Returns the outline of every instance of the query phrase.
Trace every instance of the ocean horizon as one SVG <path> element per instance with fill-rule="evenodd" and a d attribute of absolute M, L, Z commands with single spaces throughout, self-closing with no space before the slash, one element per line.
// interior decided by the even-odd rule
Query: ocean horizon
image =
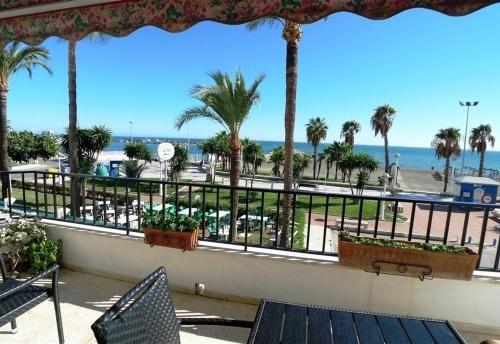
<path fill-rule="evenodd" d="M 425 170 L 429 170 L 433 167 L 439 170 L 444 169 L 444 159 L 438 160 L 435 155 L 435 150 L 431 147 L 414 147 L 390 146 L 389 149 L 391 163 L 396 161 L 395 154 L 400 155 L 399 163 L 402 168 Z M 185 144 L 190 143 L 189 150 L 191 156 L 200 159 L 201 153 L 196 144 L 206 139 L 186 138 L 166 138 L 154 137 L 134 137 L 134 141 L 144 142 L 156 153 L 157 147 L 160 142 L 167 142 Z M 375 157 L 382 165 L 384 161 L 384 145 L 372 145 L 354 144 L 354 151 L 367 153 Z M 486 169 L 500 170 L 500 151 L 491 151 L 486 151 L 485 164 Z M 479 164 L 479 154 L 468 150 L 465 153 L 465 162 L 464 166 L 467 168 L 478 168 Z M 112 143 L 105 151 L 122 151 L 126 141 L 131 137 L 119 136 L 115 136 Z M 266 154 L 271 152 L 273 148 L 283 145 L 283 141 L 252 140 L 263 145 L 263 149 Z M 313 154 L 313 147 L 309 144 L 305 142 L 295 142 L 295 149 L 307 153 Z M 457 169 L 461 169 L 462 157 L 452 159 L 452 166 Z M 318 153 L 322 152 L 324 148 L 328 143 L 321 143 L 318 148 Z"/>

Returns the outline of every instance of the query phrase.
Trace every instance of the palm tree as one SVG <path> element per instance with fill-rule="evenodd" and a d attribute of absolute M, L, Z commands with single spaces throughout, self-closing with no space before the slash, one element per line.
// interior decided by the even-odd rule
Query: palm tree
<path fill-rule="evenodd" d="M 112 142 L 112 131 L 108 128 L 102 125 L 96 125 L 90 128 L 77 128 L 77 155 L 79 163 L 79 169 L 78 173 L 87 174 L 91 174 L 93 165 L 98 161 L 100 153 L 108 147 Z M 68 153 L 70 148 L 69 132 L 68 128 L 68 132 L 63 136 L 61 144 L 63 148 Z"/>
<path fill-rule="evenodd" d="M 0 50 L 0 172 L 8 170 L 8 138 L 7 99 L 8 95 L 10 78 L 18 72 L 23 70 L 27 72 L 31 79 L 34 68 L 39 67 L 45 69 L 51 75 L 53 74 L 48 64 L 50 54 L 48 50 L 42 47 L 34 46 L 24 46 L 17 41 L 10 44 L 2 50 Z M 9 178 L 7 174 L 2 174 L 1 178 L 2 184 L 2 198 L 6 198 L 8 194 Z"/>
<path fill-rule="evenodd" d="M 481 125 L 471 130 L 471 135 L 469 139 L 469 144 L 473 152 L 476 151 L 480 156 L 479 172 L 478 176 L 482 178 L 484 171 L 484 163 L 485 153 L 487 149 L 488 143 L 493 147 L 495 142 L 495 137 L 491 134 L 492 130 L 491 126 L 488 124 L 481 124 Z"/>
<path fill-rule="evenodd" d="M 69 109 L 68 142 L 68 157 L 70 164 L 70 173 L 75 174 L 80 173 L 80 169 L 78 157 L 77 117 L 77 69 L 76 54 L 77 40 L 68 40 L 68 83 Z M 78 196 L 78 191 L 80 188 L 78 179 L 72 177 L 71 182 L 71 210 L 72 214 L 78 217 L 80 212 L 80 203 L 81 201 Z M 85 38 L 92 43 L 99 42 L 106 42 L 109 38 L 109 36 L 101 33 L 91 33 Z"/>
<path fill-rule="evenodd" d="M 328 179 L 330 175 L 330 170 L 333 165 L 333 163 L 335 160 L 333 158 L 333 152 L 334 148 L 333 144 L 327 144 L 323 151 L 323 155 L 326 160 L 326 178 Z"/>
<path fill-rule="evenodd" d="M 321 172 L 322 164 L 325 159 L 327 159 L 327 154 L 326 156 L 325 152 L 323 152 L 318 154 L 318 163 L 319 161 L 318 167 L 317 174 L 315 178 L 318 180 Z"/>
<path fill-rule="evenodd" d="M 219 71 L 209 74 L 215 84 L 206 86 L 202 85 L 195 86 L 190 92 L 191 96 L 204 104 L 201 106 L 194 106 L 186 110 L 177 118 L 175 125 L 179 131 L 183 125 L 195 119 L 202 118 L 208 119 L 219 123 L 229 133 L 230 139 L 231 160 L 230 173 L 230 185 L 234 188 L 238 187 L 241 168 L 241 145 L 239 134 L 241 128 L 244 122 L 248 119 L 250 111 L 260 100 L 260 95 L 258 89 L 264 78 L 264 75 L 260 75 L 247 89 L 245 80 L 239 69 L 237 70 L 234 82 L 228 74 Z M 231 213 L 230 240 L 236 240 L 236 229 L 238 202 L 237 190 L 231 190 Z"/>
<path fill-rule="evenodd" d="M 325 120 L 319 117 L 311 118 L 306 125 L 306 130 L 307 142 L 313 146 L 314 153 L 313 154 L 313 179 L 316 175 L 317 152 L 317 148 L 321 141 L 326 138 L 328 126 L 326 125 Z"/>
<path fill-rule="evenodd" d="M 293 176 L 294 178 L 294 188 L 297 189 L 299 188 L 304 172 L 309 166 L 310 161 L 310 157 L 308 154 L 302 153 L 295 153 L 294 156 Z"/>
<path fill-rule="evenodd" d="M 445 158 L 444 183 L 444 187 L 443 192 L 446 194 L 449 180 L 449 175 L 450 161 L 452 156 L 459 157 L 461 153 L 461 149 L 459 141 L 460 139 L 460 130 L 455 128 L 448 128 L 444 129 L 440 129 L 435 136 L 431 144 L 435 149 L 435 154 L 438 159 Z"/>
<path fill-rule="evenodd" d="M 280 146 L 273 148 L 270 155 L 269 159 L 273 164 L 272 172 L 275 177 L 279 177 L 280 175 L 280 169 L 284 162 L 284 148 L 281 144 Z"/>
<path fill-rule="evenodd" d="M 374 131 L 376 137 L 379 133 L 384 139 L 385 157 L 385 172 L 390 173 L 389 158 L 388 133 L 393 123 L 394 117 L 397 111 L 392 107 L 386 104 L 375 109 L 375 112 L 371 119 L 371 126 Z"/>
<path fill-rule="evenodd" d="M 354 141 L 355 135 L 356 134 L 361 130 L 361 125 L 357 121 L 351 120 L 353 121 L 347 121 L 343 123 L 342 128 L 341 135 L 341 139 L 342 137 L 344 138 L 344 142 L 353 146 L 354 145 Z"/>
<path fill-rule="evenodd" d="M 290 220 L 292 195 L 286 192 L 293 189 L 294 134 L 296 107 L 297 79 L 298 59 L 298 45 L 302 35 L 302 25 L 276 17 L 266 17 L 250 22 L 246 27 L 251 31 L 266 26 L 278 26 L 282 27 L 282 37 L 286 42 L 286 81 L 285 128 L 284 167 L 284 188 L 285 192 L 283 197 L 282 230 L 280 240 L 280 246 L 285 247 L 288 245 L 288 241 L 289 233 L 288 229 Z"/>

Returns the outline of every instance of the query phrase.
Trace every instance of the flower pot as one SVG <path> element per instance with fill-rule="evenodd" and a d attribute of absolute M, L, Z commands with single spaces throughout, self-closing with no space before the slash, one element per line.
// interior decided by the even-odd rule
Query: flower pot
<path fill-rule="evenodd" d="M 478 255 L 470 249 L 465 247 L 466 254 L 460 254 L 401 248 L 387 247 L 355 243 L 344 240 L 339 234 L 339 243 L 338 247 L 339 255 L 339 261 L 341 265 L 362 269 L 368 272 L 383 273 L 400 275 L 412 277 L 419 277 L 421 280 L 436 277 L 440 278 L 464 280 L 470 280 L 478 260 Z M 395 241 L 407 244 L 409 242 Z"/>
<path fill-rule="evenodd" d="M 151 228 L 144 228 L 144 242 L 152 247 L 155 246 L 162 246 L 180 249 L 184 252 L 186 250 L 193 251 L 197 245 L 198 239 L 198 230 L 181 232 L 175 231 L 164 231 L 159 229 Z"/>

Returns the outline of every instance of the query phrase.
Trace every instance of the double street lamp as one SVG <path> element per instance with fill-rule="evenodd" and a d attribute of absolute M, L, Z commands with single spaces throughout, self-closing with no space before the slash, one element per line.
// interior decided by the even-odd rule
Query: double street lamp
<path fill-rule="evenodd" d="M 479 102 L 477 101 L 471 102 L 469 101 L 465 102 L 459 101 L 460 106 L 467 106 L 466 124 L 465 128 L 464 141 L 462 157 L 461 171 L 461 175 L 465 174 L 464 173 L 465 151 L 466 153 L 467 141 L 468 123 L 470 107 L 473 106 L 473 107 L 477 106 Z"/>

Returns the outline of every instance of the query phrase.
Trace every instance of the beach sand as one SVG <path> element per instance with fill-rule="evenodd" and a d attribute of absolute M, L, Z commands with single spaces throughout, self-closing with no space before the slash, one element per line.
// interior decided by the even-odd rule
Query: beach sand
<path fill-rule="evenodd" d="M 398 180 L 400 187 L 404 190 L 414 190 L 430 192 L 435 192 L 439 193 L 443 191 L 444 186 L 444 182 L 436 180 L 433 176 L 431 170 L 423 170 L 405 169 L 401 169 Z M 452 189 L 451 188 L 451 182 L 448 186 L 448 190 Z"/>

